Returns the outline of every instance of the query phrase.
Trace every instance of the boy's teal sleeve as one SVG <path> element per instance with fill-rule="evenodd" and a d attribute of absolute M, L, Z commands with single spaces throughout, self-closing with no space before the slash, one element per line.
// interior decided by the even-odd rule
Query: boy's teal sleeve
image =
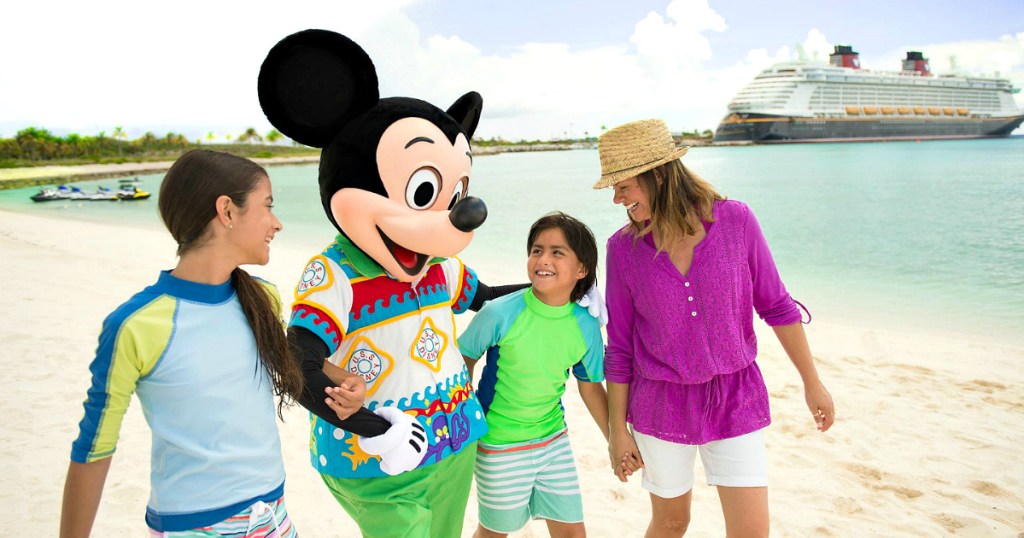
<path fill-rule="evenodd" d="M 605 349 L 599 322 L 588 315 L 585 317 L 577 316 L 586 348 L 585 354 L 579 362 L 573 366 L 573 374 L 579 381 L 588 382 L 604 382 L 604 353 Z"/>
<path fill-rule="evenodd" d="M 476 314 L 465 331 L 459 335 L 457 340 L 461 354 L 472 359 L 479 359 L 489 348 L 498 343 L 500 336 L 499 332 L 501 316 L 495 303 L 488 303 Z"/>

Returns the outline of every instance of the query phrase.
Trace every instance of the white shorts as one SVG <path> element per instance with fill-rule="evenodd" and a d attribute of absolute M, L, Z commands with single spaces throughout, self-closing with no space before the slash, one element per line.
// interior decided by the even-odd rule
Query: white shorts
<path fill-rule="evenodd" d="M 694 484 L 694 467 L 696 455 L 699 450 L 708 485 L 732 487 L 767 487 L 766 451 L 764 428 L 750 433 L 701 445 L 687 445 L 666 441 L 634 431 L 633 436 L 645 464 L 642 475 L 642 487 L 653 494 L 663 498 L 674 498 L 683 495 L 691 490 Z"/>

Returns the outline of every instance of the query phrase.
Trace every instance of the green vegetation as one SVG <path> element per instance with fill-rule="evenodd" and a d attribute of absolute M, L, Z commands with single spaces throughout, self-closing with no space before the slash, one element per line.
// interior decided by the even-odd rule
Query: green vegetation
<path fill-rule="evenodd" d="M 500 137 L 494 137 L 487 139 L 473 139 L 472 145 L 482 147 L 525 147 L 543 145 L 547 146 L 552 145 L 558 146 L 559 145 L 569 146 L 574 144 L 587 143 L 596 143 L 598 138 L 589 136 L 584 138 L 570 139 L 536 140 L 524 140 L 512 141 L 506 140 Z"/>
<path fill-rule="evenodd" d="M 189 141 L 184 135 L 170 132 L 161 138 L 150 132 L 134 140 L 129 140 L 121 126 L 116 126 L 109 136 L 104 130 L 94 136 L 85 136 L 75 133 L 60 137 L 43 128 L 29 127 L 21 130 L 12 138 L 0 138 L 0 168 L 14 168 L 50 165 L 66 165 L 164 161 L 173 160 L 188 150 L 199 147 L 226 152 L 249 158 L 318 155 L 318 150 L 292 142 L 291 146 L 272 144 L 283 139 L 283 135 L 274 129 L 262 137 L 254 128 L 249 128 L 235 139 L 236 143 L 231 143 L 232 135 L 225 135 L 226 143 L 214 143 L 215 137 L 212 130 L 206 135 L 206 143 L 200 144 L 200 140 Z"/>
<path fill-rule="evenodd" d="M 708 129 L 701 130 L 697 129 L 692 130 L 694 131 L 682 131 L 677 137 L 690 139 L 703 138 L 713 138 L 714 134 L 712 130 Z"/>
<path fill-rule="evenodd" d="M 566 149 L 588 144 L 597 145 L 598 137 L 592 135 L 588 132 L 584 132 L 583 137 L 546 140 L 526 140 L 510 141 L 500 137 L 494 137 L 487 139 L 476 139 L 472 141 L 473 146 L 484 148 L 494 148 L 499 150 L 527 150 L 532 148 L 557 149 L 562 146 Z M 706 145 L 710 144 L 714 134 L 710 129 L 695 129 L 691 131 L 683 131 L 672 135 L 677 143 L 681 143 Z M 606 127 L 602 125 L 600 130 L 605 131 Z"/>
<path fill-rule="evenodd" d="M 172 161 L 188 150 L 199 147 L 226 152 L 249 158 L 267 158 L 289 156 L 316 156 L 319 150 L 293 142 L 289 145 L 280 144 L 285 138 L 276 128 L 261 136 L 253 127 L 236 136 L 229 134 L 219 135 L 210 130 L 202 139 L 190 140 L 181 134 L 170 132 L 160 138 L 150 131 L 131 141 L 121 126 L 115 126 L 109 136 L 104 130 L 93 136 L 72 133 L 60 138 L 44 128 L 30 127 L 21 130 L 12 138 L 0 138 L 0 168 L 18 168 L 48 165 L 69 165 L 139 162 Z M 532 150 L 569 149 L 596 144 L 598 138 L 585 131 L 582 137 L 547 140 L 524 140 L 512 141 L 497 137 L 473 140 L 473 146 L 481 148 L 487 153 Z M 678 143 L 706 145 L 710 143 L 713 133 L 709 130 L 695 130 L 674 135 Z"/>

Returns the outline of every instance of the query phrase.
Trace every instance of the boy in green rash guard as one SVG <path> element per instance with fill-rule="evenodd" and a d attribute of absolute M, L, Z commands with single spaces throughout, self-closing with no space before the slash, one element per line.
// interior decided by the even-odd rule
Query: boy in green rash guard
<path fill-rule="evenodd" d="M 491 301 L 482 308 L 457 341 L 471 373 L 477 360 L 486 353 L 486 363 L 477 391 L 490 430 L 478 443 L 476 473 L 480 525 L 474 537 L 497 537 L 519 530 L 532 518 L 546 520 L 551 537 L 585 535 L 580 488 L 561 403 L 570 369 L 578 380 L 581 397 L 604 436 L 608 436 L 607 396 L 603 384 L 604 349 L 600 321 L 577 303 L 596 282 L 597 246 L 591 230 L 579 220 L 562 213 L 550 213 L 533 224 L 529 232 L 527 266 L 531 287 Z"/>

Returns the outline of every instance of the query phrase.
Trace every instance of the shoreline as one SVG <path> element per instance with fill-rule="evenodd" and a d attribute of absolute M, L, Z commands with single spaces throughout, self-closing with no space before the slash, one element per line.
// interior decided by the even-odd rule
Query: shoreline
<path fill-rule="evenodd" d="M 174 161 L 154 161 L 150 162 L 137 162 L 71 165 L 48 165 L 0 169 L 0 190 L 100 179 L 163 173 L 169 169 Z M 558 151 L 589 149 L 597 150 L 597 142 L 575 142 L 564 144 L 552 143 L 493 145 L 473 145 L 473 155 L 478 156 L 488 156 L 506 153 Z M 314 164 L 319 162 L 321 156 L 317 155 L 291 156 L 249 159 L 263 166 Z M 692 146 L 711 146 L 710 142 L 697 139 L 681 138 L 676 143 Z"/>
<path fill-rule="evenodd" d="M 99 164 L 63 165 L 58 164 L 13 168 L 0 168 L 0 190 L 4 190 L 90 180 L 133 176 L 166 172 L 174 161 L 152 161 Z M 597 150 L 597 142 L 574 142 L 565 144 L 557 143 L 482 145 L 472 145 L 474 156 L 488 156 L 509 153 L 563 151 L 590 149 Z M 294 165 L 319 163 L 319 155 L 260 158 L 249 158 L 262 166 Z M 732 147 L 758 145 L 748 141 L 722 142 L 713 143 L 710 139 L 694 138 L 674 136 L 676 144 L 692 147 Z M 790 143 L 803 143 L 807 141 L 782 142 L 778 145 Z M 1006 138 L 1018 137 L 1024 138 L 1024 135 L 1012 135 Z M 887 142 L 896 140 L 880 140 L 877 142 Z"/>
<path fill-rule="evenodd" d="M 766 432 L 772 533 L 783 536 L 852 536 L 866 534 L 911 536 L 964 535 L 1017 535 L 1024 519 L 1024 466 L 1019 449 L 1024 427 L 1024 347 L 995 346 L 982 337 L 950 338 L 892 328 L 876 329 L 814 321 L 806 329 L 820 375 L 836 401 L 838 422 L 826 435 L 815 432 L 804 403 L 800 379 L 770 329 L 757 322 L 758 364 L 769 390 L 772 421 Z M 0 367 L 10 374 L 8 408 L 0 420 L 6 434 L 0 471 L 14 482 L 0 498 L 19 517 L 11 520 L 6 533 L 19 536 L 54 535 L 70 444 L 76 435 L 100 323 L 110 311 L 155 279 L 158 271 L 175 266 L 174 243 L 165 232 L 1 210 L 0 278 L 9 283 L 3 295 L 8 308 L 0 312 Z M 647 524 L 650 513 L 648 497 L 636 477 L 622 485 L 609 473 L 605 443 L 570 381 L 563 400 L 583 496 L 586 523 L 594 536 L 636 536 Z M 149 487 L 150 435 L 139 405 L 130 405 L 92 534 L 99 536 L 146 535 L 143 517 Z M 309 536 L 357 535 L 358 529 L 337 504 L 309 464 L 307 412 L 291 406 L 280 425 L 289 512 L 300 533 Z M 278 285 L 286 311 L 293 299 L 292 288 L 311 251 L 275 241 L 269 265 L 245 269 Z M 724 536 L 716 489 L 706 484 L 701 463 L 697 465 L 689 536 Z M 478 522 L 475 493 L 470 495 L 462 537 L 470 537 Z M 544 523 L 534 521 L 511 538 L 546 535 Z M 462 329 L 471 316 L 455 317 Z"/>
<path fill-rule="evenodd" d="M 50 165 L 4 169 L 0 169 L 0 190 L 46 185 L 58 182 L 72 182 L 96 179 L 134 176 L 166 172 L 175 161 L 155 161 L 151 162 L 137 162 L 77 165 Z M 251 158 L 251 160 L 263 166 L 306 164 L 319 163 L 319 155 L 313 156 L 296 156 L 261 158 Z"/>

